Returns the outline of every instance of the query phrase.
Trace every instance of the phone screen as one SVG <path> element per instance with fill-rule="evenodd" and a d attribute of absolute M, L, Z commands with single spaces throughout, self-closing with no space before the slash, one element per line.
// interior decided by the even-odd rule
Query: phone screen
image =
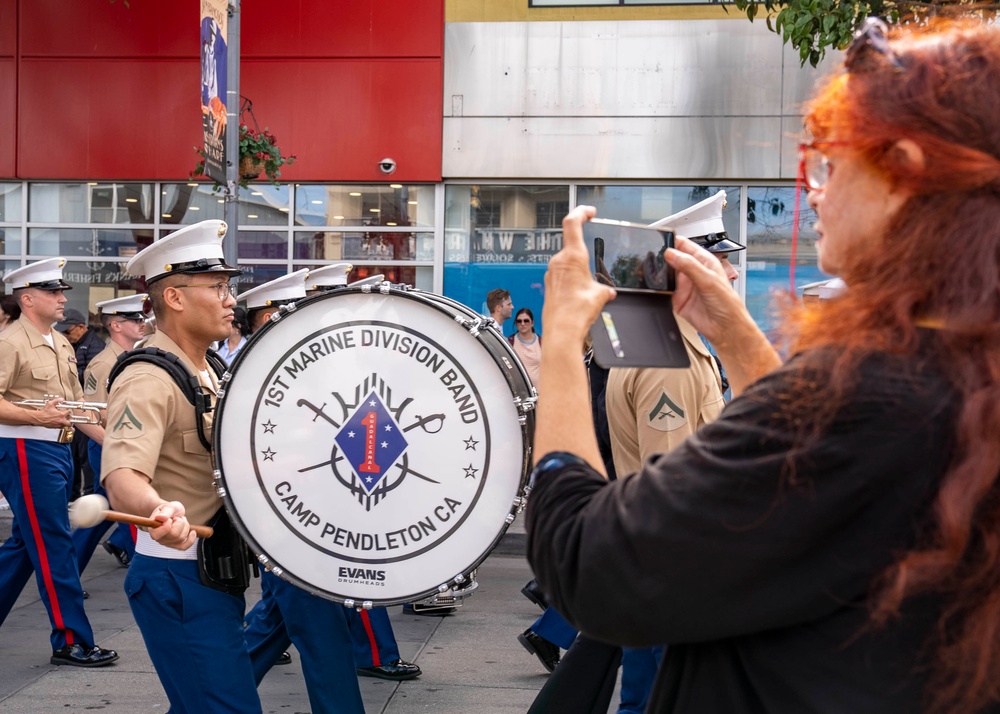
<path fill-rule="evenodd" d="M 675 272 L 665 261 L 665 250 L 674 246 L 674 233 L 668 229 L 652 228 L 647 226 L 620 221 L 595 218 L 583 225 L 585 243 L 592 257 L 594 277 L 597 281 L 620 289 L 665 292 L 673 292 L 676 284 Z"/>

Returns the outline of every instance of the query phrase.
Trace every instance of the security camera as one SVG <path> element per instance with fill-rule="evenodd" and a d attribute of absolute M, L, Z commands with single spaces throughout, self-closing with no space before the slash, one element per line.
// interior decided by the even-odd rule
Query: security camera
<path fill-rule="evenodd" d="M 380 161 L 378 165 L 381 172 L 385 174 L 392 174 L 396 169 L 396 162 L 391 158 L 385 158 Z"/>

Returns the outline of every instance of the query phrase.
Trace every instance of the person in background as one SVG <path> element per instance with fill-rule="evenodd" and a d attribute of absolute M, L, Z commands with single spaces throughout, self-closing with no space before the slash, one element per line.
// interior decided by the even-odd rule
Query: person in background
<path fill-rule="evenodd" d="M 84 598 L 67 514 L 73 477 L 73 460 L 70 446 L 73 430 L 69 411 L 56 407 L 59 401 L 82 401 L 82 389 L 76 372 L 74 351 L 68 340 L 51 326 L 64 317 L 65 291 L 72 287 L 62 279 L 63 257 L 39 261 L 8 272 L 2 279 L 13 290 L 22 310 L 19 319 L 0 334 L 0 488 L 9 500 L 13 514 L 11 534 L 0 547 L 0 624 L 6 619 L 33 572 L 51 624 L 52 664 L 91 667 L 107 666 L 119 658 L 115 651 L 95 646 L 93 629 L 84 610 Z M 101 439 L 102 426 L 94 424 L 76 424 L 77 428 Z M 41 409 L 20 407 L 15 403 L 29 400 L 43 405 Z"/>
<path fill-rule="evenodd" d="M 516 332 L 507 338 L 508 343 L 513 347 L 515 352 L 521 361 L 531 380 L 533 386 L 537 389 L 542 345 L 541 335 L 537 334 L 535 330 L 533 312 L 528 308 L 521 308 L 516 313 L 514 319 L 516 328 Z"/>
<path fill-rule="evenodd" d="M 76 366 L 82 387 L 85 370 L 90 361 L 105 348 L 106 344 L 95 331 L 89 328 L 86 317 L 79 311 L 72 308 L 67 308 L 64 319 L 55 325 L 55 329 L 64 335 L 74 347 L 76 359 Z M 74 436 L 72 446 L 74 465 L 73 499 L 93 490 L 95 475 L 90 465 L 87 455 L 90 439 L 79 429 Z"/>
<path fill-rule="evenodd" d="M 144 307 L 147 295 L 143 293 L 100 302 L 96 305 L 103 326 L 110 336 L 109 344 L 89 363 L 85 372 L 83 388 L 85 400 L 89 402 L 107 403 L 107 378 L 118 357 L 123 353 L 132 349 L 137 342 L 143 338 L 145 330 L 145 317 Z M 127 567 L 135 553 L 136 528 L 127 524 L 103 521 L 94 527 L 74 530 L 73 539 L 80 571 L 84 571 L 102 537 L 108 530 L 114 528 L 110 537 L 102 543 L 103 549 L 117 559 L 121 566 Z M 92 439 L 88 442 L 88 459 L 94 473 L 100 474 L 102 444 Z M 94 483 L 94 492 L 103 495 L 107 495 L 99 480 Z"/>
<path fill-rule="evenodd" d="M 227 338 L 219 341 L 216 346 L 216 351 L 226 364 L 230 366 L 238 353 L 246 343 L 251 331 L 245 308 L 238 306 L 234 308 L 234 316 L 231 335 Z"/>
<path fill-rule="evenodd" d="M 486 303 L 489 316 L 488 323 L 502 333 L 503 322 L 511 317 L 513 310 L 513 303 L 509 291 L 499 288 L 490 291 L 487 295 Z"/>
<path fill-rule="evenodd" d="M 549 262 L 544 315 L 547 335 L 541 377 L 561 398 L 538 404 L 527 528 L 529 561 L 550 601 L 591 636 L 632 646 L 670 642 L 646 712 L 848 712 L 972 714 L 1000 709 L 994 673 L 1000 669 L 1000 591 L 994 546 L 1000 538 L 1000 111 L 1000 27 L 983 21 L 931 19 L 925 26 L 890 31 L 870 17 L 807 109 L 799 162 L 816 220 L 818 266 L 850 286 L 837 299 L 787 305 L 785 332 L 792 339 L 786 364 L 758 328 L 713 255 L 684 238 L 665 257 L 679 273 L 673 307 L 711 341 L 727 370 L 734 397 L 719 417 L 670 452 L 647 459 L 639 472 L 607 483 L 588 421 L 585 375 L 567 355 L 615 291 L 592 280 L 581 228 L 594 209 L 578 206 L 563 220 L 564 249 Z"/>

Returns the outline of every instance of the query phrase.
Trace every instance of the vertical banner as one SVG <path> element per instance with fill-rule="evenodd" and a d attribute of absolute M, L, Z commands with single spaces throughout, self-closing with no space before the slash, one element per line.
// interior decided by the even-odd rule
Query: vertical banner
<path fill-rule="evenodd" d="M 226 98 L 227 94 L 227 56 L 228 0 L 200 0 L 201 78 L 201 102 L 205 172 L 207 176 L 222 184 L 226 183 L 226 162 L 225 141 L 227 126 Z"/>

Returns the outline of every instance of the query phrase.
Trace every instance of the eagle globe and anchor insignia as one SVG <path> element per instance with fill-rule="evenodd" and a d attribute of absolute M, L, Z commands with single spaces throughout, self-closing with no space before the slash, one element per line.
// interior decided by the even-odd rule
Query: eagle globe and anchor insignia
<path fill-rule="evenodd" d="M 523 423 L 510 386 L 497 368 L 497 360 L 449 316 L 398 297 L 389 307 L 423 308 L 417 316 L 398 314 L 393 321 L 374 318 L 387 315 L 385 303 L 366 309 L 366 303 L 343 299 L 351 317 L 346 321 L 331 313 L 310 316 L 309 304 L 267 329 L 237 364 L 223 401 L 217 442 L 227 501 L 260 553 L 305 587 L 335 600 L 368 599 L 381 603 L 410 602 L 435 591 L 482 560 L 506 529 L 523 475 L 524 444 Z M 295 335 L 290 318 L 307 322 L 311 333 Z M 235 445 L 249 432 L 250 452 Z"/>

